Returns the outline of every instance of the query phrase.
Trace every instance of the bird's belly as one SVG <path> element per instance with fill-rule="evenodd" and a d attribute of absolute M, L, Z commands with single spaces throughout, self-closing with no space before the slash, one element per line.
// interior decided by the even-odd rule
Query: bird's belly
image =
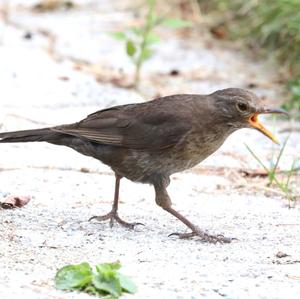
<path fill-rule="evenodd" d="M 110 146 L 92 144 L 93 151 L 89 149 L 89 155 L 100 160 L 105 164 L 111 167 L 116 173 L 133 181 L 145 183 L 153 183 L 153 178 L 158 174 L 166 176 L 170 176 L 171 174 L 185 170 L 195 166 L 214 152 L 223 142 L 213 143 L 213 146 L 204 146 L 196 143 L 194 138 L 193 143 L 185 142 L 183 146 L 173 148 L 161 151 L 145 151 L 121 148 Z"/>
<path fill-rule="evenodd" d="M 195 166 L 204 160 L 210 154 L 206 154 L 202 152 L 199 152 L 191 154 L 190 153 L 185 155 L 181 152 L 181 154 L 176 157 L 174 155 L 172 161 L 168 165 L 167 170 L 170 174 L 183 171 L 191 168 Z"/>
<path fill-rule="evenodd" d="M 192 157 L 188 157 L 177 151 L 171 152 L 173 151 L 162 152 L 164 153 L 155 152 L 149 153 L 137 151 L 132 151 L 130 155 L 126 156 L 121 164 L 112 167 L 116 172 L 125 177 L 133 181 L 141 182 L 146 183 L 152 183 L 152 177 L 158 174 L 166 176 L 169 176 L 174 173 L 180 172 L 195 166 L 208 156 L 201 153 L 197 155 L 194 154 Z"/>

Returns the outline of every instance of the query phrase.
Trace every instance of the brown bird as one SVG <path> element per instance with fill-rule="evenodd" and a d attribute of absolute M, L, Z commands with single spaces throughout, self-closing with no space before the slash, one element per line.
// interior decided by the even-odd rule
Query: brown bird
<path fill-rule="evenodd" d="M 166 188 L 170 182 L 170 175 L 195 166 L 216 151 L 231 133 L 242 128 L 255 128 L 278 144 L 277 140 L 259 121 L 257 115 L 271 113 L 286 113 L 280 109 L 271 109 L 264 106 L 256 95 L 243 89 L 231 88 L 220 90 L 208 95 L 192 95 L 186 94 L 169 96 L 155 99 L 149 102 L 111 107 L 91 114 L 80 122 L 48 128 L 12 132 L 0 133 L 0 143 L 44 141 L 54 144 L 68 146 L 82 154 L 96 158 L 112 168 L 116 176 L 114 200 L 112 210 L 104 216 L 95 216 L 91 218 L 101 221 L 110 219 L 110 226 L 115 221 L 129 229 L 140 223 L 127 223 L 118 216 L 118 203 L 120 179 L 124 177 L 135 182 L 147 183 L 153 185 L 155 190 L 155 200 L 158 205 L 184 223 L 191 231 L 187 233 L 173 233 L 183 239 L 195 236 L 201 237 L 201 241 L 229 243 L 232 239 L 219 235 L 212 235 L 205 232 L 196 226 L 174 209 Z"/>

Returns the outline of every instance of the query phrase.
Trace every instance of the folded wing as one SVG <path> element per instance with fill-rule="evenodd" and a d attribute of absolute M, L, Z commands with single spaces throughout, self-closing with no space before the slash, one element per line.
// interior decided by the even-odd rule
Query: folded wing
<path fill-rule="evenodd" d="M 147 150 L 154 151 L 169 148 L 175 146 L 183 138 L 190 128 L 186 121 L 179 120 L 177 113 L 172 113 L 157 109 L 151 109 L 151 106 L 130 104 L 132 105 L 119 106 L 99 111 L 90 115 L 86 118 L 79 122 L 74 124 L 55 127 L 51 130 L 87 139 L 96 143 L 140 150 Z"/>

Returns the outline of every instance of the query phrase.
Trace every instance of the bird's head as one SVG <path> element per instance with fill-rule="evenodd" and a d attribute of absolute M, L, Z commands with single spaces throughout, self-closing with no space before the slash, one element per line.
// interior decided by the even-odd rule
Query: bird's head
<path fill-rule="evenodd" d="M 210 95 L 215 99 L 215 107 L 218 112 L 218 114 L 226 124 L 236 129 L 243 128 L 253 128 L 258 130 L 271 139 L 275 143 L 279 144 L 278 139 L 267 129 L 263 126 L 259 120 L 259 114 L 270 114 L 274 113 L 279 114 L 287 114 L 287 112 L 281 109 L 277 109 L 266 107 L 254 93 L 248 91 L 243 89 L 233 88 L 228 88 L 230 89 L 219 90 Z"/>

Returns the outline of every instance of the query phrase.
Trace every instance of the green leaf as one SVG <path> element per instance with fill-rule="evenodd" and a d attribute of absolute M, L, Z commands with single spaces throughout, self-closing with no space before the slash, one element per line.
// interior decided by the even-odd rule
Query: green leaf
<path fill-rule="evenodd" d="M 103 273 L 109 271 L 116 271 L 120 269 L 121 267 L 121 266 L 120 262 L 116 261 L 118 262 L 110 263 L 104 263 L 96 265 L 97 272 L 99 273 Z"/>
<path fill-rule="evenodd" d="M 178 28 L 178 29 L 181 28 L 191 27 L 192 25 L 192 23 L 188 21 L 180 19 L 172 18 L 168 18 L 163 20 L 162 20 L 161 24 L 168 27 L 175 28 L 175 29 Z"/>
<path fill-rule="evenodd" d="M 153 50 L 152 50 L 148 48 L 144 48 L 141 53 L 140 56 L 141 61 L 144 61 L 152 57 L 154 53 Z"/>
<path fill-rule="evenodd" d="M 133 294 L 137 292 L 137 287 L 130 278 L 120 273 L 117 273 L 117 277 L 119 280 L 121 286 L 123 290 L 129 293 Z"/>
<path fill-rule="evenodd" d="M 126 32 L 111 32 L 110 35 L 114 38 L 118 40 L 125 40 L 127 37 L 125 33 Z"/>
<path fill-rule="evenodd" d="M 117 270 L 118 270 L 122 267 L 121 266 L 119 262 L 114 262 L 116 263 L 104 263 L 96 265 L 96 269 L 99 274 L 102 275 L 104 279 L 108 280 L 111 278 L 116 276 Z"/>
<path fill-rule="evenodd" d="M 78 290 L 98 297 L 109 296 L 109 298 L 119 298 L 124 292 L 131 293 L 135 293 L 137 289 L 136 285 L 127 277 L 117 272 L 122 267 L 119 261 L 112 263 L 104 263 L 96 265 L 96 271 L 93 271 L 88 263 L 84 263 L 76 265 L 68 265 L 58 270 L 55 279 L 56 288 L 63 290 Z"/>
<path fill-rule="evenodd" d="M 151 32 L 149 33 L 148 34 L 146 40 L 146 44 L 148 45 L 156 43 L 159 43 L 161 40 L 159 36 Z"/>
<path fill-rule="evenodd" d="M 135 45 L 132 40 L 128 40 L 126 44 L 126 49 L 127 55 L 131 57 L 134 56 L 135 52 L 136 54 L 136 50 L 137 50 Z"/>
<path fill-rule="evenodd" d="M 96 289 L 107 293 L 117 298 L 121 296 L 122 292 L 122 288 L 118 278 L 116 277 L 112 277 L 108 280 L 105 280 L 101 274 L 97 274 L 99 275 L 94 275 L 92 282 Z"/>
<path fill-rule="evenodd" d="M 89 264 L 87 263 L 80 263 L 82 264 L 74 265 L 68 265 L 58 270 L 55 277 L 55 285 L 57 289 L 64 290 L 73 290 L 79 288 L 81 288 L 89 284 L 92 280 L 92 270 Z"/>

